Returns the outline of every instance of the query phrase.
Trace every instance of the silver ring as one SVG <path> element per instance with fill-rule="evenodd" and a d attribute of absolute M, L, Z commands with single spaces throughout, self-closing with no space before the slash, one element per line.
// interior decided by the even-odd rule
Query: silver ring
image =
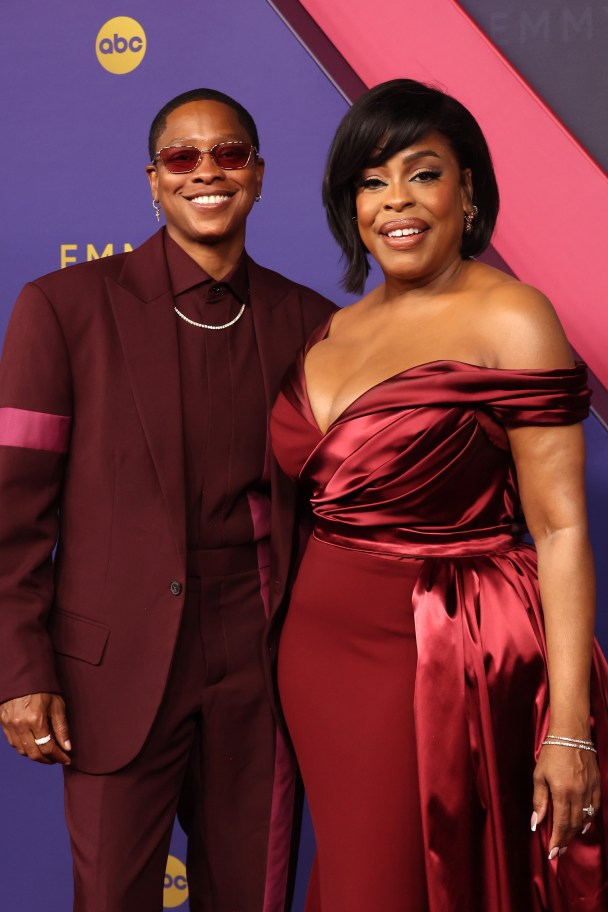
<path fill-rule="evenodd" d="M 34 738 L 34 742 L 37 746 L 41 746 L 46 744 L 50 742 L 52 737 L 50 733 L 48 735 L 41 738 L 35 739 Z"/>
<path fill-rule="evenodd" d="M 584 807 L 582 809 L 585 814 L 586 814 L 590 817 L 594 816 L 595 811 L 593 805 L 588 805 L 590 806 Z"/>

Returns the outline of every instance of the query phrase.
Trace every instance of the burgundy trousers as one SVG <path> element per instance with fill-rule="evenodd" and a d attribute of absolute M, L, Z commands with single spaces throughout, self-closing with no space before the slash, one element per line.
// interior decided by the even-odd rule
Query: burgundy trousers
<path fill-rule="evenodd" d="M 176 810 L 189 841 L 187 864 L 191 912 L 283 912 L 290 829 L 284 827 L 293 810 L 293 792 L 283 770 L 280 794 L 273 789 L 277 759 L 276 729 L 265 687 L 261 647 L 265 616 L 256 551 L 255 547 L 191 553 L 183 622 L 164 699 L 148 739 L 138 757 L 125 768 L 107 775 L 90 775 L 68 767 L 65 773 L 65 804 L 74 862 L 75 912 L 162 912 L 165 868 Z M 282 845 L 272 833 L 271 819 L 282 828 Z"/>

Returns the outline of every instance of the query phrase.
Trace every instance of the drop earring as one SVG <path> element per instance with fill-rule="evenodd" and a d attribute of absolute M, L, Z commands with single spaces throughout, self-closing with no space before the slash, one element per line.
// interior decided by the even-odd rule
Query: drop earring
<path fill-rule="evenodd" d="M 478 213 L 478 208 L 473 204 L 471 212 L 465 214 L 464 217 L 465 226 L 464 230 L 466 234 L 471 234 L 473 229 L 473 222 Z"/>
<path fill-rule="evenodd" d="M 261 193 L 255 196 L 255 201 L 256 203 L 261 201 L 262 197 L 262 195 Z"/>
<path fill-rule="evenodd" d="M 160 223 L 160 216 L 161 208 L 158 200 L 154 199 L 153 198 L 152 203 L 152 204 L 156 214 L 157 221 Z"/>

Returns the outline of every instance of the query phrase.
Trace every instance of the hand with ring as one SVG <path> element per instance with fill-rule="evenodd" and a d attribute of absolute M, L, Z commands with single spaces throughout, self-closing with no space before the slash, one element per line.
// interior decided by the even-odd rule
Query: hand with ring
<path fill-rule="evenodd" d="M 595 751 L 548 743 L 542 747 L 534 774 L 534 784 L 532 829 L 542 822 L 547 815 L 550 800 L 552 804 L 552 830 L 549 842 L 549 861 L 554 860 L 565 853 L 569 844 L 575 836 L 587 834 L 600 802 L 600 780 Z"/>
<path fill-rule="evenodd" d="M 59 694 L 38 693 L 9 700 L 0 705 L 0 724 L 9 743 L 20 755 L 29 757 L 33 761 L 47 764 L 60 763 L 65 766 L 70 765 L 71 761 L 68 753 L 71 749 L 64 700 Z"/>

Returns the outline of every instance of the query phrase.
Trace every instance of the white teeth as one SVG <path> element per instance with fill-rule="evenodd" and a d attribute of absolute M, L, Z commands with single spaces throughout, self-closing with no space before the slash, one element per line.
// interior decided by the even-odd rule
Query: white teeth
<path fill-rule="evenodd" d="M 230 197 L 227 195 L 203 195 L 192 198 L 192 202 L 203 205 L 215 204 L 229 199 Z"/>
<path fill-rule="evenodd" d="M 423 229 L 411 228 L 407 228 L 405 229 L 396 229 L 388 233 L 387 237 L 398 237 L 414 235 L 421 233 Z"/>

